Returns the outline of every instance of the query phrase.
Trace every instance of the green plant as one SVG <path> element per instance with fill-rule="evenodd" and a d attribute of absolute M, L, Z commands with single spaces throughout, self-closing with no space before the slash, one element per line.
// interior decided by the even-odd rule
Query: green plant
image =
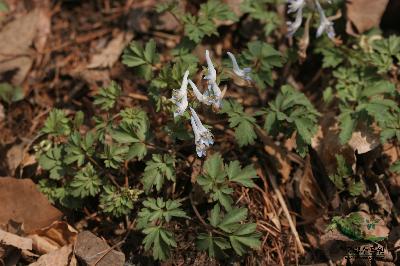
<path fill-rule="evenodd" d="M 169 257 L 171 247 L 178 247 L 172 232 L 166 227 L 172 218 L 189 218 L 184 211 L 180 208 L 182 204 L 179 200 L 169 200 L 165 202 L 162 198 L 152 199 L 154 198 L 149 198 L 143 202 L 144 209 L 143 207 L 138 214 L 138 220 L 137 229 L 143 229 L 142 232 L 146 235 L 143 241 L 144 247 L 147 252 L 152 246 L 153 256 L 155 259 L 164 260 Z"/>
<path fill-rule="evenodd" d="M 217 203 L 211 211 L 208 219 L 212 230 L 209 231 L 208 234 L 204 233 L 199 234 L 196 245 L 201 250 L 206 250 L 210 257 L 220 256 L 224 255 L 224 251 L 231 248 L 240 256 L 244 254 L 248 248 L 253 248 L 255 249 L 259 248 L 261 243 L 259 239 L 260 235 L 256 230 L 256 223 L 242 223 L 247 217 L 247 208 L 233 208 L 225 213 L 220 208 Z"/>
<path fill-rule="evenodd" d="M 297 2 L 289 1 L 289 11 L 301 15 L 299 24 L 289 23 L 289 33 L 293 34 L 301 25 L 304 12 L 318 36 L 325 32 L 329 38 L 322 38 L 313 44 L 300 43 L 316 53 L 322 68 L 317 74 L 312 68 L 297 72 L 299 61 L 295 48 L 286 49 L 289 42 L 282 46 L 280 26 L 282 20 L 276 11 L 279 0 L 242 1 L 241 10 L 244 14 L 240 20 L 227 4 L 220 0 L 182 2 L 173 0 L 157 4 L 156 12 L 170 12 L 181 25 L 174 32 L 178 38 L 170 38 L 169 34 L 154 34 L 154 38 L 145 41 L 149 34 L 143 34 L 144 41 L 133 40 L 123 52 L 122 63 L 132 69 L 138 81 L 132 89 L 143 94 L 138 99 L 124 98 L 127 90 L 114 81 L 99 90 L 93 98 L 92 119 L 81 111 L 52 109 L 45 122 L 35 149 L 40 168 L 38 187 L 54 204 L 78 211 L 85 208 L 109 220 L 121 221 L 125 220 L 136 221 L 135 237 L 141 237 L 143 248 L 146 254 L 151 252 L 154 259 L 164 261 L 174 256 L 175 248 L 182 249 L 177 240 L 196 241 L 196 249 L 220 260 L 222 265 L 230 255 L 243 256 L 252 249 L 261 248 L 261 234 L 256 228 L 263 229 L 258 216 L 245 205 L 239 191 L 248 191 L 250 198 L 253 187 L 260 191 L 261 183 L 251 162 L 264 160 L 260 150 L 273 143 L 285 151 L 284 141 L 294 138 L 297 154 L 312 158 L 314 154 L 309 148 L 328 109 L 333 112 L 340 128 L 340 145 L 346 144 L 359 125 L 380 131 L 381 141 L 396 145 L 400 139 L 400 111 L 398 105 L 397 76 L 399 56 L 399 38 L 395 36 L 377 39 L 368 37 L 366 42 L 356 38 L 344 39 L 342 46 L 336 43 L 333 25 L 318 1 Z M 337 154 L 337 172 L 329 176 L 342 197 L 365 197 L 368 186 L 346 162 L 342 154 Z M 332 226 L 353 239 L 373 241 L 380 239 L 364 234 L 359 227 L 364 225 L 364 219 L 358 213 L 343 217 L 333 217 Z M 263 26 L 263 30 L 247 37 L 240 34 L 248 22 Z M 290 163 L 302 168 L 302 159 L 289 150 Z M 15 97 L 7 86 L 6 98 L 0 93 L 3 101 L 10 103 Z M 231 34 L 221 37 L 223 45 L 213 46 L 218 36 L 226 31 Z M 336 3 L 325 7 L 328 15 L 335 14 Z M 389 170 L 399 172 L 400 166 L 396 161 Z M 301 42 L 309 41 L 305 27 Z M 311 19 L 313 13 L 318 13 L 319 23 Z M 202 199 L 198 202 L 193 201 L 193 195 Z M 322 91 L 312 90 L 321 85 Z M 204 58 L 198 55 L 205 49 Z M 317 101 L 322 94 L 324 101 Z M 258 144 L 258 136 L 264 141 Z M 268 160 L 268 169 L 273 164 Z"/>
<path fill-rule="evenodd" d="M 264 109 L 265 119 L 264 128 L 268 133 L 275 134 L 282 131 L 285 135 L 290 137 L 296 131 L 296 148 L 300 155 L 305 156 L 308 150 L 308 145 L 311 144 L 311 140 L 317 130 L 318 125 L 317 122 L 319 115 L 320 115 L 310 102 L 305 95 L 295 90 L 289 86 L 283 86 L 280 93 L 273 102 L 270 102 L 268 108 Z"/>
<path fill-rule="evenodd" d="M 22 100 L 24 98 L 24 94 L 22 88 L 20 87 L 15 87 L 8 83 L 0 83 L 0 99 L 7 103 L 8 104 Z M 0 12 L 1 12 L 3 8 L 4 11 L 4 5 L 0 0 Z"/>
<path fill-rule="evenodd" d="M 358 181 L 355 180 L 355 177 L 351 168 L 346 164 L 345 159 L 342 155 L 336 155 L 337 165 L 337 173 L 333 175 L 330 175 L 329 177 L 336 187 L 340 192 L 343 191 L 347 190 L 350 194 L 352 196 L 358 196 L 365 190 L 365 186 L 362 180 Z"/>
<path fill-rule="evenodd" d="M 197 182 L 205 192 L 209 194 L 212 201 L 216 201 L 220 204 L 227 210 L 231 210 L 233 201 L 231 194 L 233 194 L 233 190 L 230 186 L 231 183 L 236 183 L 246 187 L 253 187 L 254 185 L 252 179 L 256 178 L 257 176 L 253 166 L 249 165 L 242 169 L 238 161 L 233 161 L 226 165 L 225 166 L 220 154 L 216 153 L 206 160 L 203 169 L 203 174 L 197 178 Z"/>

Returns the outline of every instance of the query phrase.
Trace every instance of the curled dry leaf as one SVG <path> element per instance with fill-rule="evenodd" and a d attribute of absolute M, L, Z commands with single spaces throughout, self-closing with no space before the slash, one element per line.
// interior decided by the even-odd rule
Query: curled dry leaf
<path fill-rule="evenodd" d="M 373 132 L 368 128 L 365 126 L 361 127 L 359 127 L 357 131 L 353 132 L 351 138 L 348 143 L 351 148 L 359 154 L 363 154 L 368 152 L 376 148 L 380 145 L 379 136 Z"/>
<path fill-rule="evenodd" d="M 45 254 L 57 250 L 62 247 L 68 245 L 75 243 L 78 232 L 71 226 L 63 221 L 56 221 L 49 226 L 38 230 L 27 236 L 33 241 L 33 249 L 40 254 Z"/>
<path fill-rule="evenodd" d="M 14 175 L 15 171 L 15 170 L 20 164 L 23 159 L 24 154 L 24 148 L 23 144 L 19 144 L 12 146 L 7 152 L 7 156 L 6 154 L 7 159 L 8 167 L 11 174 Z"/>
<path fill-rule="evenodd" d="M 36 262 L 29 264 L 29 266 L 50 266 L 48 265 L 55 266 L 69 266 L 76 265 L 76 261 L 74 265 L 70 262 L 73 261 L 74 254 L 71 258 L 71 256 L 72 250 L 73 252 L 72 245 L 63 246 L 63 247 L 41 256 Z"/>
<path fill-rule="evenodd" d="M 97 68 L 105 68 L 112 67 L 118 60 L 123 50 L 133 37 L 133 34 L 129 32 L 119 32 L 107 45 L 100 53 L 93 55 L 87 67 L 88 69 Z"/>
<path fill-rule="evenodd" d="M 374 27 L 379 26 L 382 16 L 385 10 L 389 0 L 351 0 L 346 2 L 347 16 L 346 33 L 353 35 L 360 34 Z"/>
<path fill-rule="evenodd" d="M 35 39 L 38 35 L 38 32 L 41 32 L 40 27 L 44 25 L 42 14 L 42 9 L 37 8 L 25 15 L 17 18 L 3 27 L 0 32 L 0 73 L 3 73 L 12 70 L 18 69 L 17 73 L 13 76 L 12 81 L 14 85 L 20 85 L 24 80 L 33 62 L 32 56 L 33 50 L 30 48 Z M 38 39 L 39 41 L 38 45 L 42 46 L 44 35 Z"/>
<path fill-rule="evenodd" d="M 25 232 L 28 233 L 38 229 L 49 225 L 53 222 L 60 219 L 62 213 L 51 205 L 45 196 L 38 191 L 35 184 L 31 179 L 18 179 L 7 177 L 0 177 L 0 224 L 7 224 L 10 219 L 18 222 L 23 223 Z"/>
<path fill-rule="evenodd" d="M 28 238 L 19 236 L 18 235 L 7 232 L 0 229 L 0 243 L 6 245 L 15 247 L 22 250 L 31 250 L 32 248 L 32 240 Z"/>

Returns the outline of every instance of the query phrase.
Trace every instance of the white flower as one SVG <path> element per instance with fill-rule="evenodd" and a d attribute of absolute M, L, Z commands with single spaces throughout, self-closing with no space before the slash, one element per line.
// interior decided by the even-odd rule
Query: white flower
<path fill-rule="evenodd" d="M 316 7 L 320 17 L 320 22 L 319 26 L 317 30 L 316 36 L 319 37 L 324 33 L 325 31 L 330 39 L 334 39 L 335 35 L 335 30 L 334 32 L 333 24 L 326 16 L 318 0 L 315 0 Z"/>
<path fill-rule="evenodd" d="M 221 108 L 222 103 L 222 93 L 219 87 L 216 82 L 209 82 L 208 85 L 208 91 L 207 89 L 206 95 L 211 95 L 211 102 L 214 106 L 214 107 L 218 109 Z"/>
<path fill-rule="evenodd" d="M 216 71 L 214 67 L 210 57 L 209 52 L 210 51 L 206 50 L 205 55 L 207 63 L 208 75 L 205 76 L 204 79 L 208 80 L 212 82 L 212 81 L 216 82 Z"/>
<path fill-rule="evenodd" d="M 184 75 L 181 86 L 179 90 L 175 90 L 173 91 L 171 101 L 176 104 L 177 108 L 175 112 L 174 113 L 174 117 L 182 115 L 186 109 L 188 105 L 187 92 L 188 79 L 189 71 L 187 70 Z"/>
<path fill-rule="evenodd" d="M 205 156 L 206 155 L 206 151 L 209 146 L 213 145 L 214 142 L 212 133 L 206 128 L 203 125 L 195 111 L 190 107 L 189 106 L 192 115 L 191 116 L 191 123 L 193 130 L 195 138 L 196 152 L 199 157 Z"/>
<path fill-rule="evenodd" d="M 251 72 L 251 68 L 242 68 L 244 69 L 239 68 L 239 66 L 234 55 L 232 53 L 228 52 L 227 53 L 230 58 L 232 62 L 233 68 L 233 72 L 238 76 L 246 80 L 251 80 L 251 77 L 247 74 Z"/>
<path fill-rule="evenodd" d="M 199 102 L 203 103 L 207 105 L 209 105 L 211 104 L 210 99 L 207 95 L 207 91 L 205 94 L 203 94 L 199 91 L 197 87 L 193 82 L 193 81 L 189 79 L 188 81 L 190 85 L 192 88 L 194 94 Z"/>
<path fill-rule="evenodd" d="M 288 13 L 292 13 L 297 12 L 305 6 L 305 0 L 287 0 L 288 6 L 287 14 Z"/>
<path fill-rule="evenodd" d="M 288 31 L 287 35 L 291 37 L 291 35 L 292 37 L 295 33 L 300 27 L 302 23 L 303 11 L 303 9 L 305 5 L 305 1 L 303 0 L 288 0 L 289 4 L 288 13 L 291 13 L 296 12 L 295 22 L 289 21 L 287 23 L 288 28 L 287 32 Z"/>

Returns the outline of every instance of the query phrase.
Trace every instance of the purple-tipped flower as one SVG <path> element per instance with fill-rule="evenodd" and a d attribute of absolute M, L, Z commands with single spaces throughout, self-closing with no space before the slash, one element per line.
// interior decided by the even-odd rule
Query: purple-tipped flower
<path fill-rule="evenodd" d="M 188 105 L 187 93 L 187 89 L 188 81 L 189 71 L 187 70 L 184 75 L 181 86 L 179 90 L 175 90 L 173 91 L 171 101 L 176 104 L 177 108 L 175 112 L 174 113 L 174 117 L 182 115 L 186 109 Z"/>
<path fill-rule="evenodd" d="M 251 68 L 246 67 L 246 68 L 241 69 L 238 64 L 235 57 L 232 53 L 228 52 L 227 53 L 230 58 L 232 62 L 233 68 L 233 72 L 238 76 L 246 80 L 247 80 L 251 81 L 251 77 L 248 75 L 251 71 Z"/>
<path fill-rule="evenodd" d="M 206 151 L 209 146 L 213 145 L 214 142 L 212 133 L 206 128 L 203 125 L 195 111 L 195 110 L 190 107 L 189 106 L 191 113 L 191 123 L 193 130 L 195 138 L 196 152 L 198 156 L 199 157 L 206 156 Z"/>
<path fill-rule="evenodd" d="M 302 23 L 303 15 L 303 9 L 305 5 L 305 0 L 287 0 L 288 4 L 288 8 L 287 13 L 296 13 L 296 16 L 294 21 L 288 21 L 287 24 L 288 28 L 288 32 L 287 35 L 292 37 L 295 33 L 300 27 Z"/>
<path fill-rule="evenodd" d="M 333 24 L 326 16 L 318 0 L 315 0 L 315 4 L 320 17 L 320 22 L 319 26 L 317 30 L 316 36 L 319 37 L 324 33 L 325 31 L 330 39 L 334 39 L 335 35 L 335 30 L 334 32 Z"/>

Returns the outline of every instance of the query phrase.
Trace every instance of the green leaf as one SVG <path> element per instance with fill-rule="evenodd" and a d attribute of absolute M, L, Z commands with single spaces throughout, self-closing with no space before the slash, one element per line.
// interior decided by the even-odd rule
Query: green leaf
<path fill-rule="evenodd" d="M 165 202 L 161 197 L 156 199 L 152 198 L 147 198 L 143 203 L 144 208 L 142 208 L 138 214 L 138 219 L 137 228 L 142 229 L 148 227 L 148 226 L 166 222 L 170 222 L 173 217 L 180 218 L 190 218 L 186 214 L 181 208 L 182 204 L 179 200 L 169 200 Z"/>
<path fill-rule="evenodd" d="M 351 196 L 357 196 L 361 195 L 364 190 L 365 190 L 365 186 L 363 182 L 362 181 L 356 182 L 355 180 L 351 180 L 348 189 Z"/>
<path fill-rule="evenodd" d="M 228 241 L 225 239 L 221 237 L 217 237 L 201 233 L 197 236 L 196 246 L 198 249 L 203 251 L 207 251 L 209 257 L 222 257 L 224 254 L 223 250 L 229 249 L 231 247 Z"/>
<path fill-rule="evenodd" d="M 110 214 L 116 217 L 120 217 L 129 214 L 133 208 L 134 204 L 137 200 L 142 191 L 134 188 L 133 189 L 125 187 L 121 187 L 118 189 L 114 186 L 110 185 L 102 186 L 103 191 L 99 193 L 100 197 L 100 206 L 103 210 L 104 213 Z"/>
<path fill-rule="evenodd" d="M 74 129 L 79 131 L 79 129 L 82 125 L 84 121 L 84 113 L 81 111 L 79 111 L 75 113 L 74 122 L 73 120 Z"/>
<path fill-rule="evenodd" d="M 44 124 L 44 126 L 41 131 L 46 134 L 48 134 L 56 136 L 69 135 L 71 131 L 70 126 L 70 121 L 66 116 L 66 115 L 63 110 L 58 109 L 55 109 L 51 110 Z"/>
<path fill-rule="evenodd" d="M 9 10 L 8 7 L 7 3 L 2 0 L 0 0 L 0 12 L 7 12 Z"/>
<path fill-rule="evenodd" d="M 222 0 L 208 0 L 208 1 L 200 6 L 200 13 L 204 14 L 206 16 L 211 19 L 226 20 L 228 20 L 236 22 L 238 18 L 234 12 L 230 10 L 229 6 L 221 1 Z"/>
<path fill-rule="evenodd" d="M 350 139 L 354 130 L 355 126 L 355 121 L 352 117 L 350 113 L 343 113 L 343 114 L 339 116 L 340 128 L 341 130 L 339 136 L 340 143 L 343 144 L 347 143 Z"/>
<path fill-rule="evenodd" d="M 254 130 L 255 118 L 252 116 L 244 112 L 243 107 L 235 101 L 229 100 L 227 101 L 223 101 L 221 113 L 226 113 L 229 117 L 229 126 L 235 130 L 235 137 L 240 147 L 247 145 L 253 145 L 257 136 Z"/>
<path fill-rule="evenodd" d="M 237 227 L 238 223 L 246 219 L 248 210 L 245 208 L 232 208 L 225 216 L 218 226 L 219 228 L 228 233 L 230 233 L 234 231 Z"/>
<path fill-rule="evenodd" d="M 122 163 L 125 161 L 127 153 L 129 150 L 129 148 L 125 146 L 109 145 L 105 145 L 104 148 L 104 152 L 100 154 L 100 158 L 102 158 L 106 167 L 109 168 L 119 169 L 120 168 Z"/>
<path fill-rule="evenodd" d="M 154 227 L 149 227 L 141 231 L 146 235 L 142 242 L 146 251 L 152 248 L 153 252 L 153 259 L 165 261 L 169 257 L 170 253 L 171 247 L 176 247 L 177 245 L 172 233 L 169 231 L 159 226 L 152 226 Z"/>
<path fill-rule="evenodd" d="M 102 182 L 94 168 L 92 164 L 88 163 L 87 165 L 79 170 L 70 184 L 71 190 L 72 188 L 71 194 L 75 197 L 83 198 L 89 196 L 95 196 L 99 193 L 101 188 Z"/>
<path fill-rule="evenodd" d="M 65 164 L 71 164 L 77 161 L 77 165 L 80 166 L 84 164 L 86 157 L 90 157 L 94 154 L 95 150 L 95 145 L 96 137 L 93 133 L 89 132 L 83 137 L 81 137 L 80 132 L 74 131 L 70 136 L 65 148 L 66 153 L 65 158 Z"/>
<path fill-rule="evenodd" d="M 175 174 L 175 158 L 172 156 L 167 154 L 163 155 L 153 154 L 152 159 L 146 162 L 146 166 L 141 180 L 143 184 L 145 190 L 147 194 L 150 192 L 153 187 L 155 187 L 157 191 L 160 191 L 166 179 L 175 182 L 176 179 Z"/>
<path fill-rule="evenodd" d="M 269 44 L 259 41 L 252 41 L 247 44 L 247 50 L 243 52 L 241 56 L 239 56 L 239 62 L 243 62 L 243 65 L 254 66 L 258 67 L 254 68 L 251 74 L 253 79 L 260 88 L 264 89 L 266 85 L 271 86 L 273 85 L 272 72 L 273 67 L 280 67 L 283 65 L 284 59 L 280 53 L 276 50 Z"/>
<path fill-rule="evenodd" d="M 110 85 L 106 87 L 100 89 L 99 93 L 95 96 L 94 105 L 99 105 L 102 110 L 107 110 L 113 109 L 121 93 L 121 88 L 115 81 L 111 81 Z"/>
<path fill-rule="evenodd" d="M 215 153 L 206 160 L 204 164 L 204 168 L 203 168 L 206 174 L 212 178 L 212 179 L 217 180 L 222 178 L 225 177 L 224 166 L 222 158 L 220 154 L 219 153 Z"/>
<path fill-rule="evenodd" d="M 122 63 L 129 67 L 133 67 L 138 75 L 144 78 L 148 81 L 152 79 L 153 75 L 152 67 L 159 62 L 159 56 L 156 52 L 156 42 L 152 39 L 145 45 L 145 49 L 144 47 L 138 43 L 134 41 L 130 43 L 128 47 L 124 51 L 122 58 Z"/>
<path fill-rule="evenodd" d="M 269 103 L 269 107 L 262 111 L 266 114 L 264 127 L 269 134 L 275 135 L 282 132 L 288 138 L 292 136 L 294 132 L 297 132 L 296 137 L 296 150 L 301 156 L 305 156 L 308 150 L 308 145 L 311 144 L 311 140 L 318 128 L 318 117 L 320 115 L 311 103 L 303 93 L 297 91 L 290 86 L 282 86 L 281 91 L 276 97 L 274 101 Z"/>
<path fill-rule="evenodd" d="M 0 83 L 0 99 L 4 101 L 9 104 L 22 100 L 24 98 L 24 94 L 22 88 L 17 86 L 12 86 L 11 84 L 7 83 Z M 1 1 L 0 3 L 0 13 L 1 11 Z"/>
<path fill-rule="evenodd" d="M 230 162 L 227 168 L 227 173 L 230 181 L 238 183 L 246 187 L 253 187 L 254 185 L 253 180 L 251 179 L 257 178 L 257 174 L 256 171 L 252 165 L 249 165 L 242 169 L 241 168 L 239 161 L 233 161 L 231 162 Z"/>
<path fill-rule="evenodd" d="M 38 161 L 39 165 L 44 169 L 49 171 L 50 173 L 50 178 L 55 180 L 59 180 L 63 178 L 66 172 L 66 167 L 63 162 L 63 148 L 60 146 L 56 146 L 52 148 L 51 148 L 46 152 L 41 154 Z"/>

